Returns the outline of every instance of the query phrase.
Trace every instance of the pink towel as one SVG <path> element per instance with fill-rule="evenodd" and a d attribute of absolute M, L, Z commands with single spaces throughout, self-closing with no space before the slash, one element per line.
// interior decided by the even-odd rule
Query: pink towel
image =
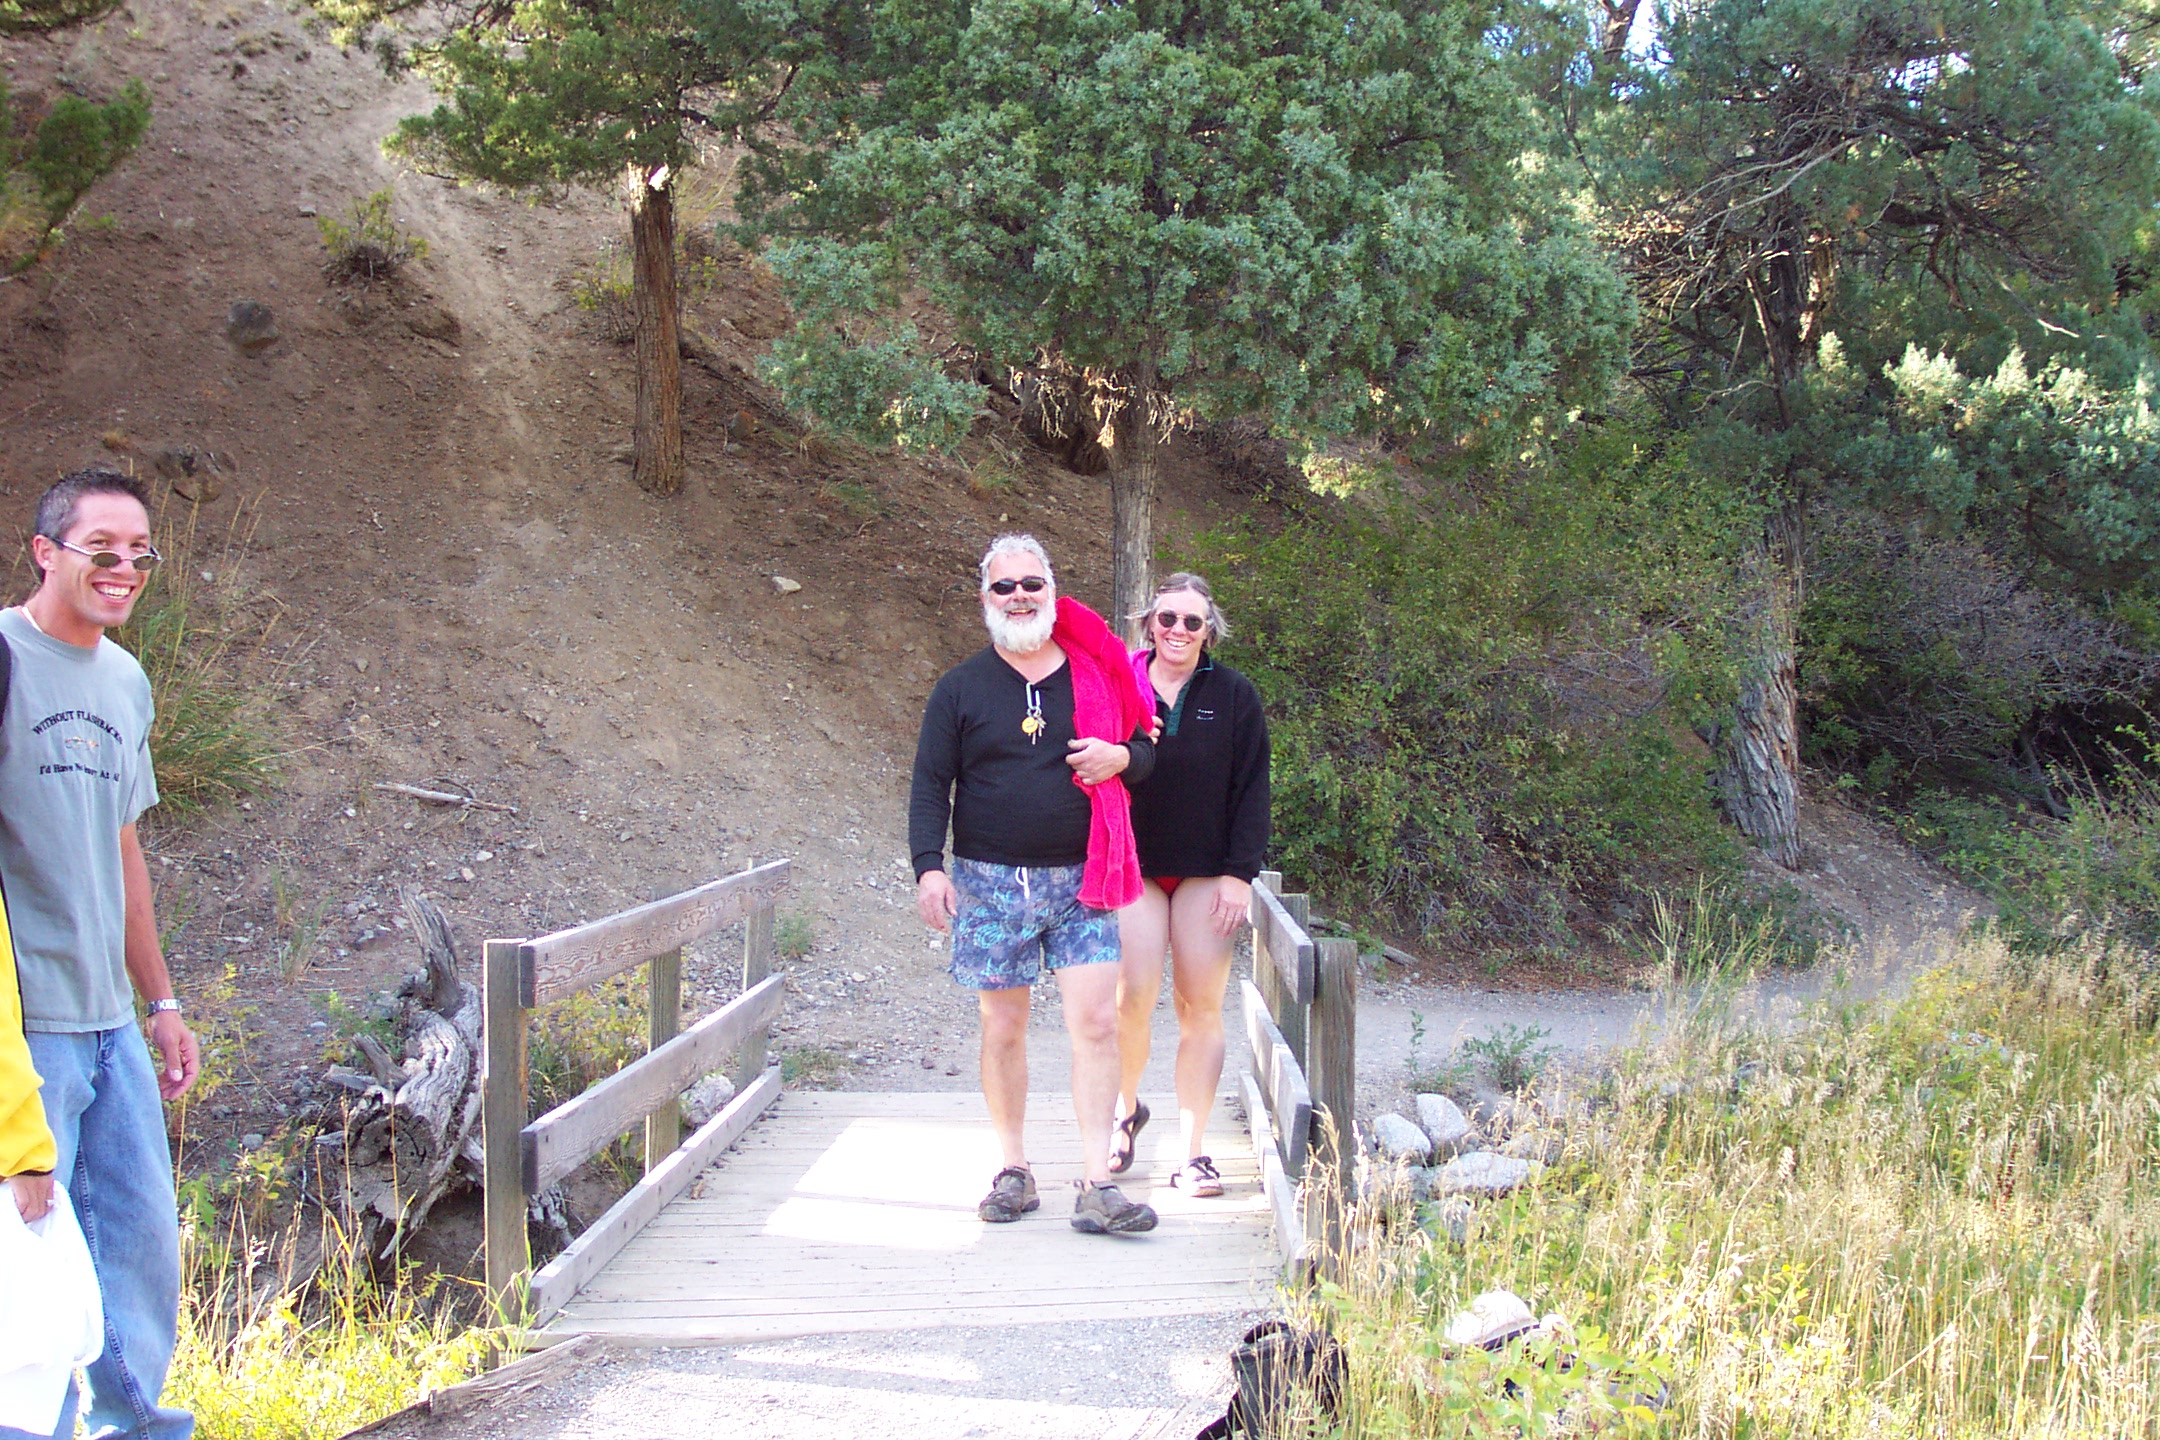
<path fill-rule="evenodd" d="M 1075 600 L 1059 597 L 1052 637 L 1067 655 L 1074 691 L 1074 722 L 1076 735 L 1125 745 L 1150 715 L 1126 648 L 1099 614 Z M 1083 788 L 1090 797 L 1092 814 L 1087 857 L 1079 899 L 1084 904 L 1097 909 L 1119 909 L 1139 899 L 1143 888 L 1131 819 L 1131 798 L 1120 777 Z"/>

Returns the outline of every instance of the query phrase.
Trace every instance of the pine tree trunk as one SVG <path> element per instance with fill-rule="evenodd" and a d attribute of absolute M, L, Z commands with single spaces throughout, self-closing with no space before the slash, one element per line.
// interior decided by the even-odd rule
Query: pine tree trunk
<path fill-rule="evenodd" d="M 634 434 L 634 479 L 639 486 L 657 495 L 674 495 L 682 489 L 685 471 L 681 425 L 680 335 L 675 280 L 675 221 L 670 172 L 665 166 L 654 172 L 632 164 L 625 179 L 633 242 L 633 298 L 637 383 Z"/>
<path fill-rule="evenodd" d="M 1718 731 L 1716 783 L 1732 823 L 1780 864 L 1790 868 L 1798 865 L 1799 745 L 1797 707 L 1797 619 L 1803 584 L 1800 525 L 1797 507 L 1788 507 L 1773 519 L 1760 546 L 1750 552 L 1746 568 L 1751 595 L 1742 612 L 1749 650 L 1731 723 Z"/>
<path fill-rule="evenodd" d="M 1129 645 L 1138 642 L 1139 624 L 1127 617 L 1144 612 L 1152 598 L 1152 522 L 1156 495 L 1160 439 L 1149 416 L 1149 405 L 1144 398 L 1130 401 L 1120 410 L 1113 424 L 1113 442 L 1108 450 L 1112 491 L 1112 625 Z"/>

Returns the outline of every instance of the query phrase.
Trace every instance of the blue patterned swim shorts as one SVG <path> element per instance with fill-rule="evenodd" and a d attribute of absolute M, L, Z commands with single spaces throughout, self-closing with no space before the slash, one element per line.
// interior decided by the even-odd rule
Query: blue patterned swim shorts
<path fill-rule="evenodd" d="M 980 991 L 1032 986 L 1044 967 L 1054 971 L 1073 966 L 1118 962 L 1120 957 L 1117 912 L 1087 907 L 1078 899 L 1085 867 L 1012 867 L 953 857 L 950 874 L 957 893 L 957 914 L 953 922 L 951 974 L 960 984 Z"/>

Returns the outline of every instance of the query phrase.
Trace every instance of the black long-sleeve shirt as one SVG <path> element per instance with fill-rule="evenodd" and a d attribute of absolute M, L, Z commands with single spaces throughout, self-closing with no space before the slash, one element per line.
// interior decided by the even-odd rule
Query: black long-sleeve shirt
<path fill-rule="evenodd" d="M 943 868 L 948 820 L 956 857 L 1009 866 L 1048 867 L 1085 864 L 1092 812 L 1088 791 L 1073 783 L 1067 743 L 1076 737 L 1069 662 L 1035 685 L 1044 727 L 1031 738 L 1021 727 L 1028 714 L 1028 682 L 990 646 L 941 676 L 930 696 L 923 719 L 913 771 L 909 812 L 910 847 L 917 876 Z M 1146 778 L 1154 764 L 1154 746 L 1143 726 L 1127 743 L 1131 759 L 1121 778 L 1130 786 Z"/>
<path fill-rule="evenodd" d="M 1133 821 L 1142 873 L 1149 877 L 1193 878 L 1227 874 L 1249 882 L 1260 872 L 1270 833 L 1270 745 L 1261 698 L 1247 676 L 1205 657 L 1180 696 L 1173 730 L 1171 709 L 1154 696 L 1164 725 L 1150 779 L 1133 789 Z"/>

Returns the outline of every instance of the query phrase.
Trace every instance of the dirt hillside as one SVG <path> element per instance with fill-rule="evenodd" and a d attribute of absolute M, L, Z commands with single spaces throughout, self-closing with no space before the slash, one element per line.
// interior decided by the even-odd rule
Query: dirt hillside
<path fill-rule="evenodd" d="M 797 857 L 801 879 L 782 910 L 807 920 L 816 948 L 795 970 L 788 1043 L 844 1056 L 856 1081 L 958 1069 L 966 1029 L 913 913 L 901 810 L 919 707 L 937 673 L 980 644 L 971 564 L 991 535 L 1027 527 L 1051 546 L 1067 593 L 1098 602 L 1107 588 L 1107 489 L 1005 439 L 1024 472 L 999 490 L 973 490 L 966 465 L 804 447 L 747 370 L 785 316 L 757 267 L 726 252 L 688 317 L 718 358 L 685 368 L 690 483 L 680 497 L 649 498 L 628 479 L 631 355 L 571 293 L 627 228 L 611 198 L 584 194 L 542 206 L 400 170 L 381 157 L 379 139 L 432 97 L 331 44 L 304 16 L 280 5 L 144 0 L 72 35 L 0 43 L 6 81 L 20 94 L 109 93 L 138 75 L 156 104 L 148 140 L 87 202 L 53 260 L 0 288 L 0 499 L 26 531 L 30 501 L 53 475 L 102 459 L 156 478 L 169 533 L 191 533 L 185 577 L 226 602 L 250 639 L 236 651 L 270 708 L 283 753 L 276 790 L 200 822 L 156 825 L 150 844 L 178 984 L 228 1039 L 200 1135 L 218 1159 L 309 1098 L 338 995 L 361 1001 L 411 967 L 395 890 L 415 882 L 439 897 L 471 949 L 485 936 L 538 934 L 779 855 Z M 369 288 L 327 282 L 315 219 L 387 186 L 399 221 L 431 249 L 392 283 Z M 1174 466 L 1162 521 L 1173 529 L 1205 521 L 1229 497 L 1203 461 Z M 455 814 L 376 791 L 380 781 L 465 790 L 517 811 Z M 229 308 L 246 299 L 271 307 L 278 338 L 250 353 L 227 341 Z M 171 489 L 179 453 L 221 460 L 217 498 L 197 506 Z M 725 988 L 730 950 L 692 957 L 690 985 Z"/>

